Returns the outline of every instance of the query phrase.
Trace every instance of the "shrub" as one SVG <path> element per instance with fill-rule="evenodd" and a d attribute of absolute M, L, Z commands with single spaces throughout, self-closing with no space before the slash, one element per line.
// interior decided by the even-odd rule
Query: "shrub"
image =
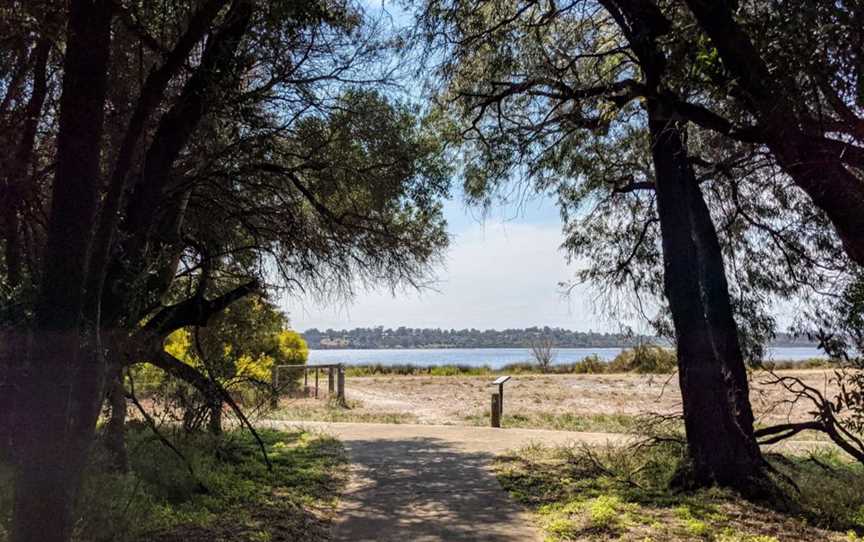
<path fill-rule="evenodd" d="M 605 373 L 609 365 L 598 357 L 595 353 L 591 355 L 587 356 L 581 361 L 574 364 L 572 368 L 572 373 L 583 374 L 594 374 Z"/>
<path fill-rule="evenodd" d="M 588 503 L 588 509 L 590 522 L 593 527 L 600 529 L 610 529 L 617 525 L 620 513 L 619 510 L 622 504 L 621 500 L 616 496 L 601 495 L 594 499 Z"/>
<path fill-rule="evenodd" d="M 645 344 L 621 351 L 608 366 L 608 372 L 662 373 L 666 374 L 674 372 L 677 368 L 677 359 L 674 351 L 655 345 Z"/>

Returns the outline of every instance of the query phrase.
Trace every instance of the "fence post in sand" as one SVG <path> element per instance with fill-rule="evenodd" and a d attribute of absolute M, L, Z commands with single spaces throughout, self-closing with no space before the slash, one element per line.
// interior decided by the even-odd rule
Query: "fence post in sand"
<path fill-rule="evenodd" d="M 501 428 L 501 412 L 500 395 L 497 393 L 493 393 L 491 396 L 491 426 L 495 428 Z"/>
<path fill-rule="evenodd" d="M 328 398 L 330 398 L 334 395 L 335 387 L 335 376 L 334 371 L 335 367 L 331 366 L 328 369 Z"/>
<path fill-rule="evenodd" d="M 345 393 L 345 373 L 344 366 L 340 364 L 336 367 L 337 379 L 337 399 L 340 405 L 346 406 Z"/>

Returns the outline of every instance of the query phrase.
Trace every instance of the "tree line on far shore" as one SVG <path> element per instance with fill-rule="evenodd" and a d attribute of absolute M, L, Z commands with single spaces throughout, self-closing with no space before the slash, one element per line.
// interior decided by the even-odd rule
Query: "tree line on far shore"
<path fill-rule="evenodd" d="M 361 327 L 341 330 L 311 328 L 302 333 L 310 349 L 347 349 L 452 348 L 529 348 L 539 339 L 550 340 L 555 348 L 582 348 L 591 347 L 602 348 L 631 347 L 643 344 L 668 344 L 665 340 L 652 336 L 624 332 L 618 333 L 570 330 L 558 327 L 536 327 L 480 330 L 473 328 L 467 329 L 413 328 L 401 326 L 394 329 L 378 326 L 365 328 Z M 771 345 L 778 346 L 805 346 L 814 344 L 805 338 L 786 333 L 778 333 Z"/>

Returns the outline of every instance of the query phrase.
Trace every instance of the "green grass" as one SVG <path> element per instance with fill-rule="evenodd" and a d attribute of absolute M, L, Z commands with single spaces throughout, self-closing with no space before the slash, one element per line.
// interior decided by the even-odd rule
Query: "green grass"
<path fill-rule="evenodd" d="M 80 519 L 76 525 L 74 539 L 81 542 L 206 541 L 227 540 L 249 542 L 272 540 L 326 540 L 331 516 L 345 482 L 343 466 L 347 459 L 339 441 L 303 432 L 281 432 L 265 430 L 261 433 L 273 467 L 268 470 L 252 437 L 240 431 L 228 433 L 219 438 L 203 435 L 184 436 L 172 435 L 172 439 L 194 469 L 194 478 L 180 459 L 145 430 L 132 430 L 129 437 L 131 471 L 125 475 L 107 472 L 105 459 L 96 445 L 94 461 L 88 471 L 77 512 Z M 8 527 L 9 511 L 8 484 L 0 487 L 1 514 L 0 541 L 5 538 L 3 531 Z"/>
<path fill-rule="evenodd" d="M 268 418 L 280 420 L 301 421 L 348 422 L 363 423 L 389 423 L 393 424 L 414 423 L 418 421 L 415 415 L 405 412 L 363 412 L 358 409 L 362 405 L 358 402 L 349 400 L 347 408 L 336 405 L 330 402 L 313 405 L 306 404 L 300 405 L 288 404 L 268 414 Z"/>
<path fill-rule="evenodd" d="M 668 486 L 683 456 L 680 445 L 666 444 L 631 448 L 551 448 L 535 445 L 499 457 L 495 467 L 501 484 L 511 495 L 536 513 L 539 524 L 550 542 L 577 540 L 586 542 L 612 540 L 654 541 L 775 542 L 823 540 L 848 541 L 862 540 L 857 533 L 864 532 L 864 467 L 841 460 L 838 456 L 826 453 L 815 459 L 772 456 L 770 460 L 776 469 L 797 482 L 800 492 L 778 481 L 786 493 L 785 512 L 748 502 L 732 492 L 715 488 L 691 492 L 671 491 Z"/>
<path fill-rule="evenodd" d="M 502 420 L 502 428 L 526 428 L 592 432 L 625 433 L 631 433 L 639 429 L 643 422 L 640 417 L 624 414 L 592 414 L 588 415 L 567 413 L 537 412 L 531 412 L 515 414 L 505 413 Z M 463 419 L 470 425 L 488 426 L 490 422 L 488 413 L 467 416 Z"/>

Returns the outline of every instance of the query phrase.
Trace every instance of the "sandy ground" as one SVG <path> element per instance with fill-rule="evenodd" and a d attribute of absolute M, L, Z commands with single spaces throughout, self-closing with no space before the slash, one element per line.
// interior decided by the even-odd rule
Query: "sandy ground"
<path fill-rule="evenodd" d="M 615 374 L 611 375 L 516 375 L 505 385 L 505 411 L 509 413 L 567 413 L 579 415 L 606 414 L 638 415 L 652 413 L 672 414 L 681 411 L 681 399 L 677 376 L 662 375 Z M 346 382 L 346 394 L 356 414 L 382 414 L 405 413 L 413 415 L 418 423 L 439 424 L 464 424 L 466 417 L 488 413 L 493 377 L 377 376 L 373 377 L 349 377 Z M 766 385 L 767 374 L 758 372 L 751 375 L 751 401 L 759 423 L 765 424 L 808 419 L 809 404 L 802 402 L 795 405 L 784 404 L 791 396 L 776 385 Z M 780 371 L 782 376 L 797 376 L 807 384 L 830 394 L 835 387 L 830 384 L 831 372 L 822 370 Z"/>

